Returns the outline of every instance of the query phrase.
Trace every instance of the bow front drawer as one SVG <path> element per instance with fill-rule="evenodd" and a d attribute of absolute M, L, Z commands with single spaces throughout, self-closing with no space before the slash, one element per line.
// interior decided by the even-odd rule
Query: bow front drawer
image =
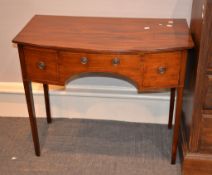
<path fill-rule="evenodd" d="M 26 67 L 27 77 L 28 78 L 35 81 L 42 82 L 46 81 L 49 82 L 56 82 L 58 79 L 58 62 L 57 51 L 48 49 L 43 49 L 31 47 L 25 47 L 24 50 L 24 55 Z"/>
<path fill-rule="evenodd" d="M 68 69 L 79 69 L 83 70 L 102 69 L 108 69 L 112 70 L 125 68 L 132 69 L 139 69 L 140 61 L 140 56 L 136 55 L 125 55 L 105 54 L 94 54 L 80 53 L 64 52 L 66 51 L 58 53 L 62 64 L 67 65 L 69 65 Z"/>
<path fill-rule="evenodd" d="M 146 88 L 160 88 L 164 87 L 165 88 L 174 87 L 178 85 L 179 81 L 180 68 L 181 60 L 181 52 L 167 52 L 165 53 L 145 54 L 143 61 L 144 68 L 143 69 L 143 87 Z"/>
<path fill-rule="evenodd" d="M 62 81 L 64 81 L 70 78 L 71 76 L 83 73 L 109 73 L 114 76 L 119 75 L 123 77 L 128 78 L 132 80 L 138 84 L 138 81 L 141 81 L 141 58 L 139 55 L 110 54 L 101 54 L 79 53 L 74 53 L 66 51 L 61 51 L 60 53 L 59 51 L 59 56 L 60 62 L 59 69 L 61 80 Z"/>

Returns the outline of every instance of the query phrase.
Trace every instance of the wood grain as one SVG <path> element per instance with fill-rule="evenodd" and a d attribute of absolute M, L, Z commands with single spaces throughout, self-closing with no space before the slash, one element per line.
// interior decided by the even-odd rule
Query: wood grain
<path fill-rule="evenodd" d="M 180 152 L 182 163 L 182 175 L 211 175 L 212 169 L 212 158 L 209 154 L 203 153 L 205 154 L 202 154 L 198 152 L 190 152 L 188 145 L 189 145 L 188 141 L 185 134 L 186 134 L 185 131 L 186 131 L 184 127 L 187 127 L 183 124 L 185 123 L 181 123 L 181 133 L 180 131 L 181 137 L 181 146 L 180 148 L 181 152 Z M 184 115 L 183 118 L 185 117 Z"/>
<path fill-rule="evenodd" d="M 212 75 L 207 75 L 205 78 L 205 91 L 204 100 L 205 98 L 203 105 L 204 105 L 204 109 L 211 109 L 212 111 Z"/>
<path fill-rule="evenodd" d="M 124 69 L 122 68 L 131 69 L 138 69 L 140 68 L 141 60 L 141 56 L 137 55 L 109 54 L 93 54 L 83 53 L 65 52 L 59 52 L 59 57 L 61 65 L 65 67 L 66 65 L 67 64 L 68 64 L 67 68 L 74 69 L 82 69 L 82 70 L 99 68 L 112 69 Z M 83 57 L 87 58 L 88 62 L 84 64 L 82 63 L 81 62 L 81 58 L 85 58 Z M 119 60 L 119 64 L 113 64 L 113 61 L 115 58 Z M 70 68 L 69 66 L 70 64 Z"/>
<path fill-rule="evenodd" d="M 31 132 L 34 145 L 35 154 L 38 156 L 40 156 L 40 146 L 38 134 L 37 125 L 35 110 L 34 103 L 33 94 L 32 90 L 31 81 L 27 81 L 26 79 L 27 75 L 25 64 L 24 53 L 23 47 L 20 45 L 18 45 L 19 56 L 20 60 L 22 75 L 23 83 L 25 94 L 27 106 L 29 117 L 31 129 Z"/>
<path fill-rule="evenodd" d="M 200 134 L 202 117 L 201 113 L 203 109 L 202 109 L 205 99 L 205 90 L 206 90 L 205 86 L 206 82 L 205 75 L 208 65 L 208 60 L 207 60 L 210 49 L 211 38 L 212 22 L 212 18 L 211 14 L 212 8 L 212 4 L 211 0 L 202 1 L 195 0 L 193 4 L 193 9 L 191 25 L 191 32 L 194 37 L 196 47 L 191 55 L 190 59 L 194 59 L 194 66 L 186 69 L 192 71 L 190 75 L 190 81 L 187 86 L 194 90 L 189 93 L 194 96 L 188 97 L 194 99 L 187 107 L 187 109 L 193 109 L 193 111 L 186 110 L 187 116 L 188 126 L 187 129 L 192 134 L 188 136 L 190 140 L 190 151 L 194 152 L 198 151 L 199 147 L 200 139 L 199 140 Z M 202 13 L 204 14 L 203 19 L 202 17 Z M 203 5 L 205 10 L 202 9 Z M 202 32 L 196 32 L 200 30 Z M 202 26 L 198 26 L 198 24 L 201 25 Z M 184 98 L 188 98 L 187 96 Z"/>
<path fill-rule="evenodd" d="M 32 80 L 52 81 L 58 81 L 59 76 L 58 73 L 58 63 L 57 52 L 54 50 L 40 48 L 30 47 L 24 47 L 25 64 L 27 73 L 27 78 Z M 39 69 L 38 63 L 43 62 L 45 65 L 44 69 Z"/>
<path fill-rule="evenodd" d="M 180 69 L 179 86 L 177 88 L 177 94 L 176 105 L 175 120 L 173 136 L 172 149 L 172 156 L 171 163 L 174 164 L 175 164 L 176 160 L 176 156 L 178 145 L 179 135 L 180 125 L 182 117 L 182 106 L 183 96 L 184 84 L 186 73 L 187 54 L 187 53 L 185 50 L 184 52 L 182 52 L 181 62 Z"/>
<path fill-rule="evenodd" d="M 206 155 L 202 154 L 187 154 L 185 161 L 184 159 L 183 171 L 183 175 L 211 175 L 212 169 L 212 159 Z"/>
<path fill-rule="evenodd" d="M 202 116 L 202 125 L 200 137 L 200 152 L 207 153 L 211 153 L 212 155 L 212 115 L 204 114 Z"/>
<path fill-rule="evenodd" d="M 183 112 L 184 116 L 185 128 L 181 131 L 182 135 L 185 135 L 184 143 L 181 144 L 184 149 L 183 158 L 183 163 L 182 167 L 183 175 L 208 175 L 212 174 L 212 122 L 211 117 L 212 113 L 211 104 L 212 106 L 211 95 L 211 79 L 212 73 L 211 68 L 211 64 L 212 28 L 212 0 L 194 0 L 192 10 L 191 29 L 191 33 L 193 37 L 195 44 L 195 48 L 189 53 L 189 57 L 187 67 L 187 73 L 186 84 L 183 102 Z"/>
<path fill-rule="evenodd" d="M 99 74 L 121 78 L 131 82 L 133 84 L 139 89 L 141 88 L 142 75 L 141 66 L 142 62 L 141 61 L 141 56 L 137 55 L 105 54 L 99 54 L 77 53 L 69 52 L 65 51 L 67 52 L 59 52 L 59 57 L 60 61 L 59 66 L 60 82 L 64 84 L 71 79 L 76 77 L 77 76 L 84 76 L 90 74 Z M 85 57 L 89 60 L 86 64 L 81 64 L 81 58 Z M 120 63 L 116 65 L 113 64 L 113 59 L 116 59 L 115 58 L 119 59 Z"/>
<path fill-rule="evenodd" d="M 13 40 L 14 43 L 52 48 L 65 48 L 73 51 L 90 52 L 130 53 L 151 52 L 167 50 L 178 50 L 192 48 L 193 44 L 186 21 L 183 19 L 150 19 L 128 18 L 109 18 L 87 17 L 52 16 L 36 15 L 32 19 L 25 27 Z M 172 21 L 174 22 L 172 27 L 168 27 L 165 25 L 172 25 L 167 22 Z M 144 27 L 149 27 L 149 30 L 145 30 Z"/>
<path fill-rule="evenodd" d="M 208 56 L 208 66 L 211 70 L 212 68 L 212 40 L 212 36 L 209 38 L 211 38 L 210 42 L 211 42 L 209 45 L 210 45 L 210 50 Z"/>
<path fill-rule="evenodd" d="M 179 81 L 180 68 L 181 60 L 181 52 L 165 52 L 167 53 L 147 54 L 145 55 L 143 60 L 144 68 L 143 87 L 146 88 L 170 87 L 175 87 L 178 85 Z M 163 74 L 159 73 L 159 67 L 163 67 L 167 70 Z"/>
<path fill-rule="evenodd" d="M 169 113 L 168 128 L 169 129 L 173 128 L 172 127 L 173 121 L 174 108 L 175 100 L 175 94 L 176 88 L 171 88 L 170 92 L 171 90 L 170 95 L 170 102 Z"/>
<path fill-rule="evenodd" d="M 45 105 L 47 118 L 47 123 L 51 123 L 52 121 L 51 114 L 50 103 L 49 92 L 49 88 L 48 84 L 43 84 L 44 94 Z"/>
<path fill-rule="evenodd" d="M 35 153 L 38 156 L 40 156 L 40 146 L 38 134 L 37 124 L 35 110 L 34 106 L 34 102 L 31 83 L 30 81 L 23 81 L 24 88 L 25 92 L 26 99 L 28 112 L 29 113 L 29 117 L 31 129 L 32 137 L 34 145 Z"/>

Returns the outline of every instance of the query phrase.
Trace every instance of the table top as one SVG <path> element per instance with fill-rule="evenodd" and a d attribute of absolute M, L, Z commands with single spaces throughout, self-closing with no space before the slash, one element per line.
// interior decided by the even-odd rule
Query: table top
<path fill-rule="evenodd" d="M 75 51 L 97 52 L 122 53 L 134 53 L 166 51 L 188 49 L 193 47 L 193 42 L 185 19 L 153 19 L 131 18 L 117 18 L 95 17 L 80 17 L 58 16 L 35 15 L 17 36 L 13 40 L 14 43 L 51 48 L 69 49 Z"/>

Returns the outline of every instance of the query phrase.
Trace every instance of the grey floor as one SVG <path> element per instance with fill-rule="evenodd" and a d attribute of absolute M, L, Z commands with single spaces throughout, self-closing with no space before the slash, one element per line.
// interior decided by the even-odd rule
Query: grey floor
<path fill-rule="evenodd" d="M 28 118 L 14 118 L 0 117 L 0 175 L 45 175 L 49 174 L 54 175 L 138 175 L 180 175 L 180 165 L 178 160 L 176 165 L 170 165 L 170 152 L 172 136 L 172 131 L 168 130 L 165 125 L 143 124 L 123 122 L 111 121 L 85 120 L 81 119 L 54 119 L 52 124 L 47 125 L 45 119 L 38 119 L 38 123 L 42 154 L 41 157 L 35 157 L 34 152 Z"/>

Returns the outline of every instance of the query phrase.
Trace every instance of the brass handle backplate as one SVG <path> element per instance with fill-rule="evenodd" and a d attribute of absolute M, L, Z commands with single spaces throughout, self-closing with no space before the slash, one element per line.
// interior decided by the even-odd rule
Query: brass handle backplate
<path fill-rule="evenodd" d="M 167 70 L 167 68 L 162 66 L 158 68 L 158 73 L 161 74 L 165 74 Z"/>
<path fill-rule="evenodd" d="M 46 64 L 42 61 L 41 61 L 37 63 L 37 65 L 40 70 L 44 70 L 46 68 Z"/>
<path fill-rule="evenodd" d="M 112 64 L 115 66 L 120 64 L 120 59 L 116 57 L 112 60 Z"/>
<path fill-rule="evenodd" d="M 82 57 L 80 60 L 81 64 L 87 64 L 88 62 L 88 58 L 86 57 Z"/>

